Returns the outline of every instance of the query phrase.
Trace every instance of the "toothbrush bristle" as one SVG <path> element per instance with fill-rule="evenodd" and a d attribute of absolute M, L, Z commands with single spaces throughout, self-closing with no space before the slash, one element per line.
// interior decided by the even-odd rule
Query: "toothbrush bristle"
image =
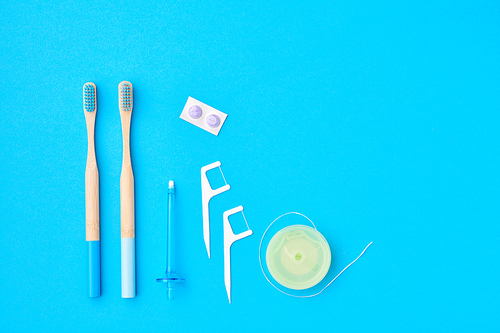
<path fill-rule="evenodd" d="M 95 111 L 96 103 L 96 93 L 94 85 L 90 83 L 88 83 L 84 85 L 84 110 L 88 112 L 92 112 Z"/>
<path fill-rule="evenodd" d="M 119 91 L 120 97 L 120 109 L 124 111 L 131 111 L 132 109 L 132 97 L 133 99 L 132 91 L 132 87 L 131 83 L 127 82 L 121 82 Z"/>

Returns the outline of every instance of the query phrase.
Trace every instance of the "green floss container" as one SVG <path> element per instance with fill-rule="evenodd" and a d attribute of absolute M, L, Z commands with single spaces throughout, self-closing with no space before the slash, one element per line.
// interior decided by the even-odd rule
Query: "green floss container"
<path fill-rule="evenodd" d="M 259 262 L 262 273 L 268 282 L 276 289 L 280 292 L 288 296 L 300 298 L 314 297 L 320 294 L 329 286 L 343 273 L 361 257 L 372 244 L 371 241 L 356 258 L 344 268 L 320 290 L 307 295 L 299 295 L 282 290 L 273 283 L 266 273 L 263 267 L 263 255 L 262 250 L 265 236 L 273 225 L 279 220 L 286 216 L 299 216 L 306 219 L 311 223 L 312 227 L 300 224 L 288 225 L 277 232 L 270 240 L 266 248 L 265 264 L 274 281 L 279 284 L 291 290 L 303 290 L 311 288 L 317 285 L 324 279 L 328 272 L 331 264 L 331 251 L 328 243 L 325 238 L 316 228 L 315 224 L 306 215 L 296 212 L 290 212 L 281 215 L 272 222 L 267 228 L 262 236 L 259 247 Z"/>
<path fill-rule="evenodd" d="M 328 243 L 321 233 L 309 226 L 297 224 L 285 227 L 276 233 L 269 242 L 266 253 L 266 261 L 268 270 L 274 279 L 280 284 L 287 288 L 295 290 L 302 290 L 310 288 L 316 285 L 325 277 L 329 270 L 331 262 L 331 252 Z"/>

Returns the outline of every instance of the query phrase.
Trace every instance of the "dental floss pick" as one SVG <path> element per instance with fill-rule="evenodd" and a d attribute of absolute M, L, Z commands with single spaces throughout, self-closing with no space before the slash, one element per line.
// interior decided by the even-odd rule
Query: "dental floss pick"
<path fill-rule="evenodd" d="M 204 130 L 217 136 L 219 133 L 221 128 L 225 121 L 228 115 L 214 108 L 191 97 L 189 97 L 180 116 L 180 118 Z"/>
<path fill-rule="evenodd" d="M 167 283 L 167 294 L 168 300 L 174 300 L 174 291 L 173 291 L 175 283 L 182 282 L 186 280 L 182 278 L 176 274 L 175 260 L 174 250 L 175 252 L 175 236 L 174 232 L 175 228 L 174 217 L 174 208 L 175 190 L 175 186 L 174 181 L 170 180 L 169 183 L 167 198 L 167 242 L 166 265 L 166 270 L 164 278 L 159 278 L 155 281 L 159 282 L 163 282 Z"/>
<path fill-rule="evenodd" d="M 209 202 L 213 197 L 230 189 L 230 187 L 227 183 L 221 168 L 221 162 L 217 161 L 201 168 L 201 177 L 202 199 L 203 223 L 203 231 L 204 239 L 209 259 L 210 257 L 210 221 L 209 206 Z M 217 168 L 218 167 L 221 173 L 223 178 L 226 185 L 223 186 L 217 189 L 212 189 L 206 174 L 209 170 Z"/>
<path fill-rule="evenodd" d="M 241 239 L 249 236 L 253 233 L 250 229 L 247 221 L 244 215 L 243 210 L 243 206 L 238 206 L 223 213 L 223 221 L 224 243 L 224 277 L 225 285 L 229 301 L 231 304 L 231 254 L 230 249 L 232 244 L 237 241 Z M 242 213 L 246 224 L 249 229 L 239 234 L 235 235 L 230 224 L 229 220 L 229 216 L 238 213 L 238 211 Z"/>
<path fill-rule="evenodd" d="M 265 236 L 271 226 L 279 219 L 287 215 L 291 214 L 295 214 L 303 217 L 307 219 L 312 225 L 315 230 L 317 230 L 315 224 L 306 216 L 300 213 L 296 212 L 289 212 L 284 214 L 283 214 L 274 220 L 266 229 L 261 239 L 259 246 L 259 262 L 261 270 L 266 279 L 275 289 L 284 294 L 288 296 L 299 298 L 308 298 L 316 296 L 320 294 L 327 288 L 346 270 L 360 258 L 373 243 L 374 242 L 370 242 L 358 256 L 349 264 L 336 275 L 325 287 L 318 292 L 314 294 L 308 295 L 294 295 L 286 292 L 280 289 L 274 284 L 271 281 L 265 272 L 262 263 L 261 253 L 262 245 Z"/>

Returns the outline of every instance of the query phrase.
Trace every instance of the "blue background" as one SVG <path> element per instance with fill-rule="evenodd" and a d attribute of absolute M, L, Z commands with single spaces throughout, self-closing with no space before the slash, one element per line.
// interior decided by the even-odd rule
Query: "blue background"
<path fill-rule="evenodd" d="M 36 1 L 4 1 L 0 15 L 0 110 L 1 209 L 0 260 L 0 324 L 3 331 L 260 331 L 289 332 L 322 331 L 435 332 L 499 331 L 499 307 L 499 145 L 500 5 L 496 1 L 446 2 L 431 1 L 370 3 L 360 1 L 206 2 L 121 2 L 65 1 L 60 3 Z M 280 294 L 265 281 L 258 264 L 258 244 L 265 229 L 274 218 L 291 210 L 309 215 L 332 246 L 332 273 L 338 272 L 372 240 L 374 244 L 361 259 L 319 297 L 298 300 Z M 120 298 L 120 223 L 119 184 L 122 148 L 117 86 L 122 79 L 131 81 L 135 89 L 131 147 L 136 189 L 137 298 Z M 96 82 L 98 93 L 96 136 L 100 184 L 102 259 L 102 298 L 87 299 L 84 184 L 87 138 L 82 102 L 82 85 L 88 81 Z M 176 289 L 176 300 L 168 303 L 164 285 L 154 282 L 165 270 L 165 196 L 169 178 L 177 182 L 178 250 L 178 273 L 188 280 Z M 222 212 L 241 204 L 254 235 L 233 245 L 233 304 L 228 304 L 223 281 Z M 208 261 L 202 235 L 200 168 L 219 159 L 231 190 L 211 200 L 212 259 Z M 189 95 L 230 115 L 217 138 L 178 118 Z M 236 218 L 235 231 L 245 230 Z"/>

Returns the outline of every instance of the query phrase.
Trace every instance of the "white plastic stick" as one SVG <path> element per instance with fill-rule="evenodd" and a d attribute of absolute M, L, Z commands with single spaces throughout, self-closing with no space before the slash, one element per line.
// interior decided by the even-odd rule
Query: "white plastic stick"
<path fill-rule="evenodd" d="M 230 249 L 232 244 L 236 241 L 249 236 L 253 233 L 250 229 L 239 234 L 235 235 L 229 222 L 229 216 L 243 211 L 243 206 L 238 206 L 223 213 L 223 221 L 224 243 L 224 276 L 226 289 L 229 301 L 231 304 L 231 260 Z"/>
<path fill-rule="evenodd" d="M 227 184 L 217 189 L 212 189 L 208 180 L 206 173 L 210 170 L 219 167 L 220 169 L 221 162 L 217 161 L 201 168 L 201 177 L 202 199 L 203 223 L 203 231 L 204 239 L 208 254 L 209 259 L 210 257 L 210 223 L 209 206 L 209 202 L 211 198 L 217 195 L 230 189 L 230 186 Z"/>

